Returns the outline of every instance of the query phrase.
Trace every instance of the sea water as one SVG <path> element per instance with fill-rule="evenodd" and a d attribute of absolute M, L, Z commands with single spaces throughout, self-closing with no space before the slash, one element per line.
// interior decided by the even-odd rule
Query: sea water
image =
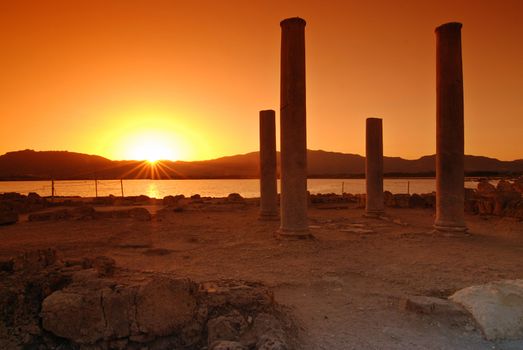
<path fill-rule="evenodd" d="M 238 193 L 244 197 L 259 197 L 259 179 L 229 179 L 179 180 L 157 180 L 137 179 L 135 180 L 96 180 L 66 180 L 54 181 L 55 196 L 79 196 L 83 197 L 106 196 L 110 195 L 121 196 L 123 186 L 123 195 L 128 196 L 146 195 L 155 198 L 163 198 L 164 196 L 181 194 L 188 196 L 195 194 L 213 197 L 224 197 L 231 193 Z M 308 179 L 308 189 L 312 194 L 321 193 L 334 193 L 341 194 L 342 192 L 356 194 L 365 193 L 365 179 Z M 435 191 L 435 178 L 403 178 L 401 179 L 384 179 L 384 189 L 393 193 L 429 193 Z M 17 192 L 23 194 L 35 192 L 42 196 L 50 196 L 52 192 L 52 181 L 0 181 L 0 193 L 9 192 Z M 477 182 L 465 180 L 465 188 L 477 188 Z M 278 180 L 278 192 L 281 184 Z"/>

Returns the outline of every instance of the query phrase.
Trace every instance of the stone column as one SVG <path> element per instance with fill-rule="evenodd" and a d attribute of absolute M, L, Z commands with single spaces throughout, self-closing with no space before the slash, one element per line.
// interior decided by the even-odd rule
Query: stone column
<path fill-rule="evenodd" d="M 437 119 L 436 126 L 436 217 L 434 225 L 437 231 L 467 231 L 464 218 L 464 117 L 463 94 L 462 58 L 461 49 L 461 23 L 446 23 L 436 28 L 436 76 L 437 88 L 436 115 Z"/>
<path fill-rule="evenodd" d="M 275 118 L 275 110 L 264 110 L 259 113 L 260 125 L 260 208 L 260 220 L 278 220 L 277 175 L 276 141 Z"/>
<path fill-rule="evenodd" d="M 383 176 L 383 150 L 382 127 L 382 119 L 378 118 L 366 118 L 366 161 L 365 165 L 366 177 L 366 201 L 365 216 L 372 217 L 378 217 L 384 214 Z"/>
<path fill-rule="evenodd" d="M 307 194 L 307 166 L 306 133 L 305 45 L 305 28 L 306 22 L 300 18 L 287 18 L 280 23 L 282 30 L 281 53 L 281 88 L 280 92 L 281 146 L 281 224 L 280 235 L 291 238 L 301 238 L 309 236 L 307 214 L 308 201 Z"/>

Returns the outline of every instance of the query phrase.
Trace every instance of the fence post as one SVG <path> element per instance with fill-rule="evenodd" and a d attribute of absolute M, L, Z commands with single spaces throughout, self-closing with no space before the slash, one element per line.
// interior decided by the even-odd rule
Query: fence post
<path fill-rule="evenodd" d="M 342 188 L 341 193 L 343 196 L 344 192 L 344 182 L 342 182 Z"/>
<path fill-rule="evenodd" d="M 407 194 L 411 195 L 410 194 L 410 181 L 407 181 Z"/>
<path fill-rule="evenodd" d="M 124 179 L 120 179 L 121 189 L 121 195 L 123 199 L 124 196 L 123 181 L 123 180 Z"/>
<path fill-rule="evenodd" d="M 95 179 L 95 196 L 97 199 L 98 195 L 98 192 L 97 179 Z"/>
<path fill-rule="evenodd" d="M 54 179 L 52 179 L 51 182 L 51 189 L 52 193 L 51 196 L 52 200 L 54 200 L 55 192 Z"/>

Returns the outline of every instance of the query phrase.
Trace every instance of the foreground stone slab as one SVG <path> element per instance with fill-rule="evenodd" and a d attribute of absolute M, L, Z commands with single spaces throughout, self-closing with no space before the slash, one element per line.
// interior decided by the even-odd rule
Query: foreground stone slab
<path fill-rule="evenodd" d="M 523 279 L 517 280 L 508 280 L 493 282 L 482 285 L 471 286 L 458 291 L 452 295 L 449 299 L 463 306 L 473 317 L 480 327 L 485 336 L 488 340 L 523 339 Z"/>
<path fill-rule="evenodd" d="M 268 344 L 280 344 L 283 349 L 297 348 L 288 345 L 295 342 L 297 332 L 284 309 L 275 302 L 273 293 L 260 283 L 234 280 L 219 280 L 200 283 L 168 273 L 137 271 L 118 268 L 112 258 L 103 256 L 92 258 L 87 257 L 65 261 L 60 260 L 53 249 L 25 253 L 14 258 L 0 262 L 0 349 L 148 349 L 162 350 L 181 349 L 192 350 L 209 348 L 216 342 L 217 349 L 277 349 Z"/>

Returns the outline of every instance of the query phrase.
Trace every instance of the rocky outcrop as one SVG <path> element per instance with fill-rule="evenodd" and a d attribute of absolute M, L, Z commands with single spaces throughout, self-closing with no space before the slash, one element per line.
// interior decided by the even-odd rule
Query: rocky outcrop
<path fill-rule="evenodd" d="M 523 200 L 522 193 L 520 190 L 520 186 L 523 181 L 522 179 L 517 179 L 513 182 L 505 180 L 500 180 L 496 186 L 495 186 L 485 180 L 479 182 L 475 194 L 472 212 L 482 215 L 487 215 L 508 216 L 523 219 Z"/>
<path fill-rule="evenodd" d="M 162 203 L 164 206 L 171 207 L 175 207 L 181 205 L 181 203 L 185 198 L 185 196 L 183 195 L 175 195 L 177 196 L 168 195 L 163 198 Z"/>
<path fill-rule="evenodd" d="M 40 325 L 40 316 L 41 304 L 44 299 L 55 291 L 60 290 L 70 283 L 71 278 L 70 271 L 57 263 L 56 251 L 51 250 L 38 250 L 23 254 L 15 258 L 0 262 L 0 349 L 15 349 L 30 348 L 31 344 L 37 344 L 43 341 L 43 331 Z M 50 345 L 53 341 L 49 337 Z"/>
<path fill-rule="evenodd" d="M 216 342 L 221 340 L 232 341 L 238 341 L 243 333 L 244 333 L 248 327 L 247 321 L 245 319 L 238 311 L 234 310 L 232 313 L 225 315 L 220 316 L 209 320 L 207 324 L 208 334 L 208 344 L 212 344 Z"/>
<path fill-rule="evenodd" d="M 480 327 L 486 338 L 490 340 L 517 339 L 523 339 L 523 280 L 504 280 L 465 288 L 454 293 L 449 299 L 461 305 L 468 310 Z"/>
<path fill-rule="evenodd" d="M 234 202 L 243 202 L 244 200 L 244 198 L 238 193 L 230 193 L 227 197 L 227 201 Z"/>
<path fill-rule="evenodd" d="M 205 347 L 216 349 L 291 349 L 290 324 L 286 315 L 274 301 L 272 292 L 261 284 L 242 281 L 225 280 L 197 283 L 191 280 L 164 273 L 142 272 L 119 269 L 110 257 L 61 261 L 52 250 L 28 253 L 0 264 L 0 348 L 18 349 L 27 348 L 49 349 L 64 348 L 115 349 L 200 349 Z"/>
<path fill-rule="evenodd" d="M 11 224 L 18 221 L 18 214 L 27 213 L 43 209 L 48 206 L 47 200 L 36 193 L 30 193 L 26 196 L 15 192 L 5 193 L 0 194 L 0 225 L 5 224 Z"/>
<path fill-rule="evenodd" d="M 472 214 L 506 216 L 523 219 L 523 177 L 512 181 L 502 180 L 495 186 L 487 180 L 482 180 L 478 182 L 477 189 L 465 188 L 465 199 L 464 206 L 465 212 Z M 436 195 L 435 192 L 423 194 L 394 194 L 389 191 L 384 191 L 384 202 L 386 207 L 401 208 L 435 208 Z M 345 194 L 341 195 L 332 193 L 330 194 L 317 194 L 311 195 L 311 203 L 318 208 L 322 208 L 324 203 L 354 203 L 353 207 L 358 208 L 365 208 L 365 194 L 359 194 L 355 195 Z"/>
<path fill-rule="evenodd" d="M 43 328 L 56 335 L 80 344 L 92 344 L 107 339 L 115 340 L 123 338 L 144 339 L 163 337 L 173 334 L 180 333 L 184 325 L 192 319 L 196 306 L 196 284 L 186 279 L 178 279 L 165 276 L 150 276 L 144 281 L 134 282 L 127 276 L 117 284 L 109 280 L 87 280 L 80 279 L 64 289 L 53 293 L 43 301 L 41 314 Z"/>

